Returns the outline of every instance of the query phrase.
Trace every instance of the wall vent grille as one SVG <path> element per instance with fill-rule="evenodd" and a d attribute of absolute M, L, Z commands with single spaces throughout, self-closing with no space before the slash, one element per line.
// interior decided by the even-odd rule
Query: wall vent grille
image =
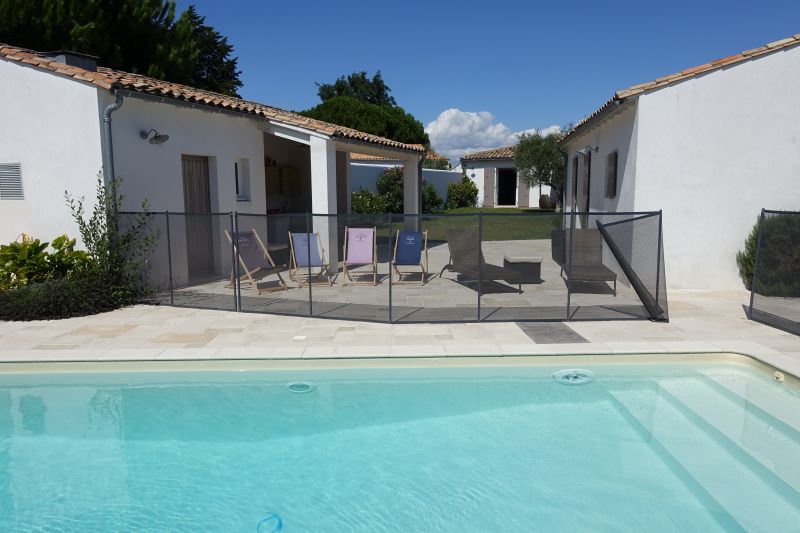
<path fill-rule="evenodd" d="M 21 167 L 21 163 L 0 163 L 0 200 L 24 200 L 22 182 Z"/>

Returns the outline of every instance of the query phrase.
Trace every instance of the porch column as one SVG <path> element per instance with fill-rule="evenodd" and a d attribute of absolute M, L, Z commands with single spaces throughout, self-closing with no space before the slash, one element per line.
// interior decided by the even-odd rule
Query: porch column
<path fill-rule="evenodd" d="M 417 214 L 421 213 L 421 173 L 420 169 L 421 161 L 421 156 L 414 156 L 404 160 L 404 164 L 403 168 L 404 172 L 403 178 L 404 182 L 404 213 L 409 214 Z M 405 228 L 411 231 L 417 231 L 419 227 L 419 217 L 407 217 L 405 220 Z"/>
<path fill-rule="evenodd" d="M 336 150 L 333 141 L 312 136 L 310 140 L 311 186 L 311 199 L 312 213 L 337 215 Z M 313 218 L 313 231 L 319 233 L 332 273 L 338 272 L 338 261 L 339 245 L 337 235 L 336 217 L 324 217 L 318 216 Z"/>

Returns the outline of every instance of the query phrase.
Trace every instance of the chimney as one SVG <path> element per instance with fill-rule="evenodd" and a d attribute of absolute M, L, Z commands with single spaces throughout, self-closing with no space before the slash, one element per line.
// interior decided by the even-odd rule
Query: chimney
<path fill-rule="evenodd" d="M 58 62 L 90 71 L 96 71 L 98 57 L 71 51 L 59 50 L 61 51 L 46 52 L 44 55 Z"/>

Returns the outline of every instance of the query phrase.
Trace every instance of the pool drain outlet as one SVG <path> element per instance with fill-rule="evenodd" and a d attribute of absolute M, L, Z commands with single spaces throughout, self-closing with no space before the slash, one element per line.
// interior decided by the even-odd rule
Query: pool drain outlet
<path fill-rule="evenodd" d="M 306 382 L 291 382 L 287 384 L 287 389 L 291 392 L 297 394 L 303 394 L 311 392 L 316 388 L 312 383 Z"/>
<path fill-rule="evenodd" d="M 551 375 L 553 380 L 566 385 L 582 385 L 590 383 L 595 380 L 595 375 L 592 371 L 581 369 L 565 369 L 556 372 Z"/>

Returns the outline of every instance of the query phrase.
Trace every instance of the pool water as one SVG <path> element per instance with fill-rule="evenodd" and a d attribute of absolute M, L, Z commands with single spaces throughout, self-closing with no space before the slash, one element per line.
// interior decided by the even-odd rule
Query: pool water
<path fill-rule="evenodd" d="M 477 368 L 149 373 L 0 374 L 0 531 L 340 531 L 792 531 L 800 528 L 800 397 L 793 378 L 779 384 L 769 371 L 749 364 L 700 363 L 584 366 L 595 379 L 569 385 L 550 376 L 568 365 Z"/>

